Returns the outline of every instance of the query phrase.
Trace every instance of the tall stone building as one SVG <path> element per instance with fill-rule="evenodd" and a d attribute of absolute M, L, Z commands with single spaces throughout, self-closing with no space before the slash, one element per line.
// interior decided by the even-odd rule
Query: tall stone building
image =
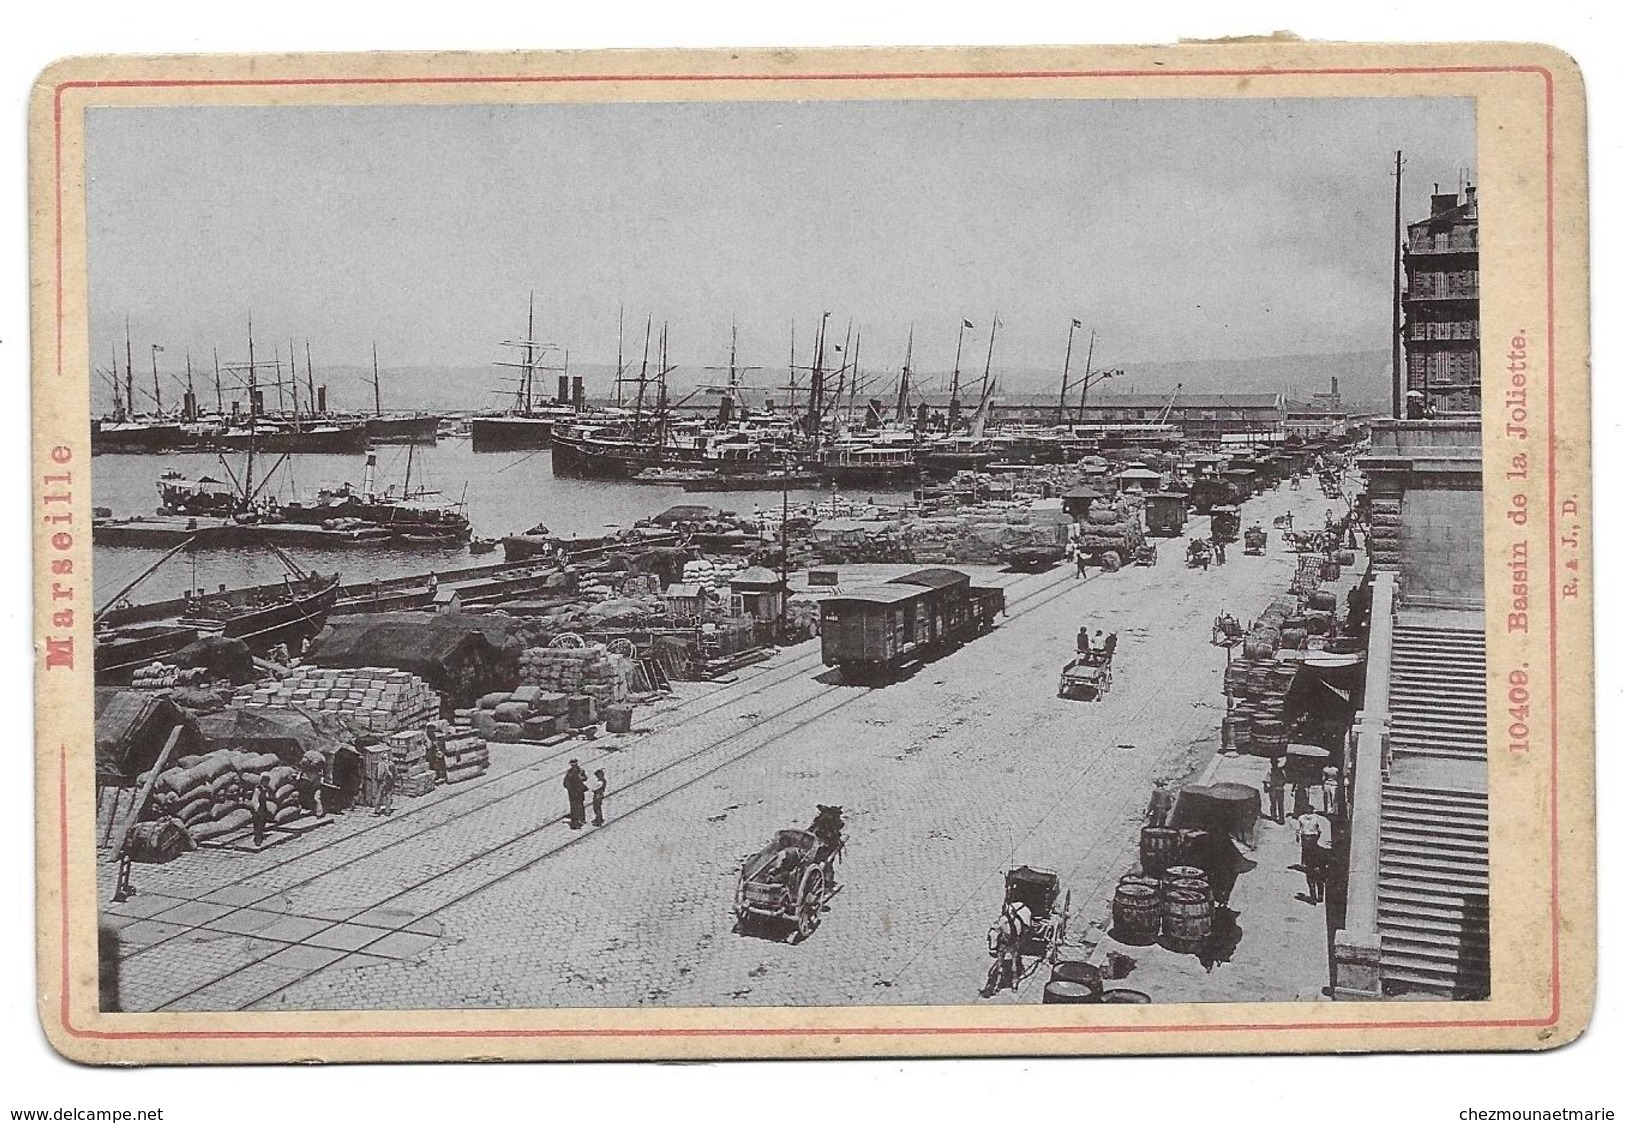
<path fill-rule="evenodd" d="M 1478 222 L 1475 187 L 1467 186 L 1463 195 L 1438 192 L 1436 184 L 1427 219 L 1408 225 L 1405 255 L 1406 286 L 1403 301 L 1407 391 L 1420 391 L 1437 415 L 1481 413 L 1481 368 L 1479 317 Z"/>

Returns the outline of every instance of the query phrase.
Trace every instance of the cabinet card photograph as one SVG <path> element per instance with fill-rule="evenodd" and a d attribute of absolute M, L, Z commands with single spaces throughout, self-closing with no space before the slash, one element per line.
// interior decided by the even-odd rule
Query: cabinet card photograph
<path fill-rule="evenodd" d="M 1590 1017 L 1595 941 L 1586 179 L 1581 75 L 1559 52 L 1532 46 L 1389 47 L 1268 42 L 1162 48 L 114 57 L 65 59 L 38 79 L 31 114 L 40 1018 L 58 1051 L 88 1063 L 1541 1049 L 1574 1039 Z"/>

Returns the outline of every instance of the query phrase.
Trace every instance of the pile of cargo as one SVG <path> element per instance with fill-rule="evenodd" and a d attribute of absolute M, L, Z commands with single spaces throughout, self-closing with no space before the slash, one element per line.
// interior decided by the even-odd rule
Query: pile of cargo
<path fill-rule="evenodd" d="M 161 662 L 156 662 L 147 666 L 139 668 L 132 675 L 131 688 L 141 690 L 172 689 L 199 685 L 207 680 L 208 672 L 203 668 L 184 668 Z"/>
<path fill-rule="evenodd" d="M 522 686 L 534 686 L 546 691 L 590 696 L 600 709 L 616 702 L 624 701 L 629 693 L 635 668 L 630 659 L 612 655 L 602 645 L 592 644 L 578 648 L 532 648 L 523 652 L 519 661 L 519 681 Z"/>
<path fill-rule="evenodd" d="M 430 740 L 426 732 L 414 729 L 393 734 L 386 738 L 384 744 L 388 747 L 395 784 L 395 794 L 407 797 L 427 795 L 435 787 L 435 777 L 428 759 Z"/>
<path fill-rule="evenodd" d="M 1138 507 L 1132 507 L 1127 503 L 1111 504 L 1096 500 L 1081 521 L 1078 531 L 1078 548 L 1109 571 L 1132 561 L 1136 552 L 1145 542 L 1145 534 Z"/>
<path fill-rule="evenodd" d="M 466 730 L 455 730 L 448 724 L 442 724 L 431 733 L 440 740 L 440 750 L 444 766 L 446 783 L 453 784 L 476 778 L 487 771 L 489 764 L 489 753 L 486 741 L 474 732 Z"/>
<path fill-rule="evenodd" d="M 1285 754 L 1287 743 L 1286 720 L 1286 700 L 1298 669 L 1295 663 L 1264 659 L 1237 658 L 1231 661 L 1225 672 L 1225 693 L 1233 700 L 1230 710 L 1225 718 L 1222 731 L 1225 747 L 1256 755 L 1275 757 Z"/>
<path fill-rule="evenodd" d="M 270 821 L 278 824 L 287 823 L 303 814 L 299 801 L 296 768 L 282 764 L 277 755 L 223 749 L 200 755 L 185 756 L 157 776 L 147 814 L 149 818 L 171 817 L 185 826 L 193 841 L 207 841 L 252 825 L 251 799 L 263 776 L 271 777 Z M 153 777 L 148 771 L 137 778 L 138 790 Z"/>
<path fill-rule="evenodd" d="M 684 562 L 681 583 L 700 586 L 709 595 L 715 595 L 724 590 L 732 577 L 746 567 L 745 559 L 734 557 L 721 557 L 715 560 L 704 558 Z"/>
<path fill-rule="evenodd" d="M 362 730 L 383 736 L 406 729 L 421 728 L 440 714 L 440 696 L 421 679 L 403 670 L 369 667 L 342 669 L 301 666 L 276 682 L 241 687 L 233 699 L 244 707 L 273 707 L 309 709 L 337 713 Z"/>
<path fill-rule="evenodd" d="M 569 731 L 595 725 L 599 719 L 599 708 L 593 696 L 582 693 L 567 693 L 545 690 L 536 686 L 522 686 L 511 692 L 494 692 L 481 697 L 475 708 L 455 711 L 456 722 L 488 741 L 501 743 L 540 742 Z"/>

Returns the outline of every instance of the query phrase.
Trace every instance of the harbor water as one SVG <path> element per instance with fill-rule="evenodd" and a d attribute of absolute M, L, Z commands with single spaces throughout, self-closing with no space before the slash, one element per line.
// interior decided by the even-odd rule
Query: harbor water
<path fill-rule="evenodd" d="M 437 492 L 432 502 L 463 503 L 477 540 L 521 533 L 543 522 L 556 536 L 594 537 L 684 503 L 711 506 L 746 516 L 759 509 L 776 518 L 784 497 L 778 491 L 687 493 L 681 487 L 553 477 L 549 451 L 473 453 L 467 440 L 454 438 L 410 449 L 413 491 L 423 487 Z M 93 504 L 120 517 L 154 513 L 158 504 L 157 479 L 168 470 L 231 482 L 225 464 L 241 481 L 245 457 L 207 453 L 108 454 L 95 457 L 92 466 Z M 136 603 L 179 596 L 187 589 L 243 586 L 280 580 L 288 568 L 273 549 L 256 547 L 209 549 L 178 555 L 142 582 L 129 598 Z M 284 550 L 305 569 L 341 573 L 347 582 L 394 577 L 501 560 L 501 552 L 472 556 L 466 547 L 439 550 L 365 546 L 325 549 L 302 547 Z M 285 500 L 313 497 L 319 487 L 348 483 L 362 486 L 365 459 L 358 455 L 295 454 L 288 456 L 261 493 Z M 97 607 L 164 554 L 162 548 L 97 546 L 94 553 L 94 587 Z M 384 445 L 377 451 L 376 489 L 405 486 L 409 447 Z M 828 490 L 791 490 L 791 511 L 831 498 Z M 896 503 L 908 493 L 866 490 L 846 498 L 877 497 Z M 278 462 L 276 457 L 256 457 L 256 488 L 263 472 Z"/>

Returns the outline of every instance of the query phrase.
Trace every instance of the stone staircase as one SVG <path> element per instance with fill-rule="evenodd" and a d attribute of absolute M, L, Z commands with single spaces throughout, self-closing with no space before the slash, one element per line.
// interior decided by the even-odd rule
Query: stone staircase
<path fill-rule="evenodd" d="M 1388 994 L 1432 998 L 1466 999 L 1487 997 L 1489 986 L 1489 937 L 1488 802 L 1484 793 L 1416 788 L 1392 784 L 1384 785 L 1378 887 L 1378 926 L 1381 942 L 1383 987 Z"/>
<path fill-rule="evenodd" d="M 1392 747 L 1395 756 L 1415 756 L 1482 761 L 1486 760 L 1486 674 L 1484 632 L 1402 623 L 1395 628 L 1390 709 L 1392 713 Z"/>
<path fill-rule="evenodd" d="M 1482 628 L 1459 628 L 1402 617 L 1395 629 L 1390 693 L 1392 769 L 1383 790 L 1378 887 L 1378 920 L 1385 994 L 1418 998 L 1472 999 L 1487 997 L 1489 986 L 1489 906 L 1486 685 L 1485 643 Z"/>

